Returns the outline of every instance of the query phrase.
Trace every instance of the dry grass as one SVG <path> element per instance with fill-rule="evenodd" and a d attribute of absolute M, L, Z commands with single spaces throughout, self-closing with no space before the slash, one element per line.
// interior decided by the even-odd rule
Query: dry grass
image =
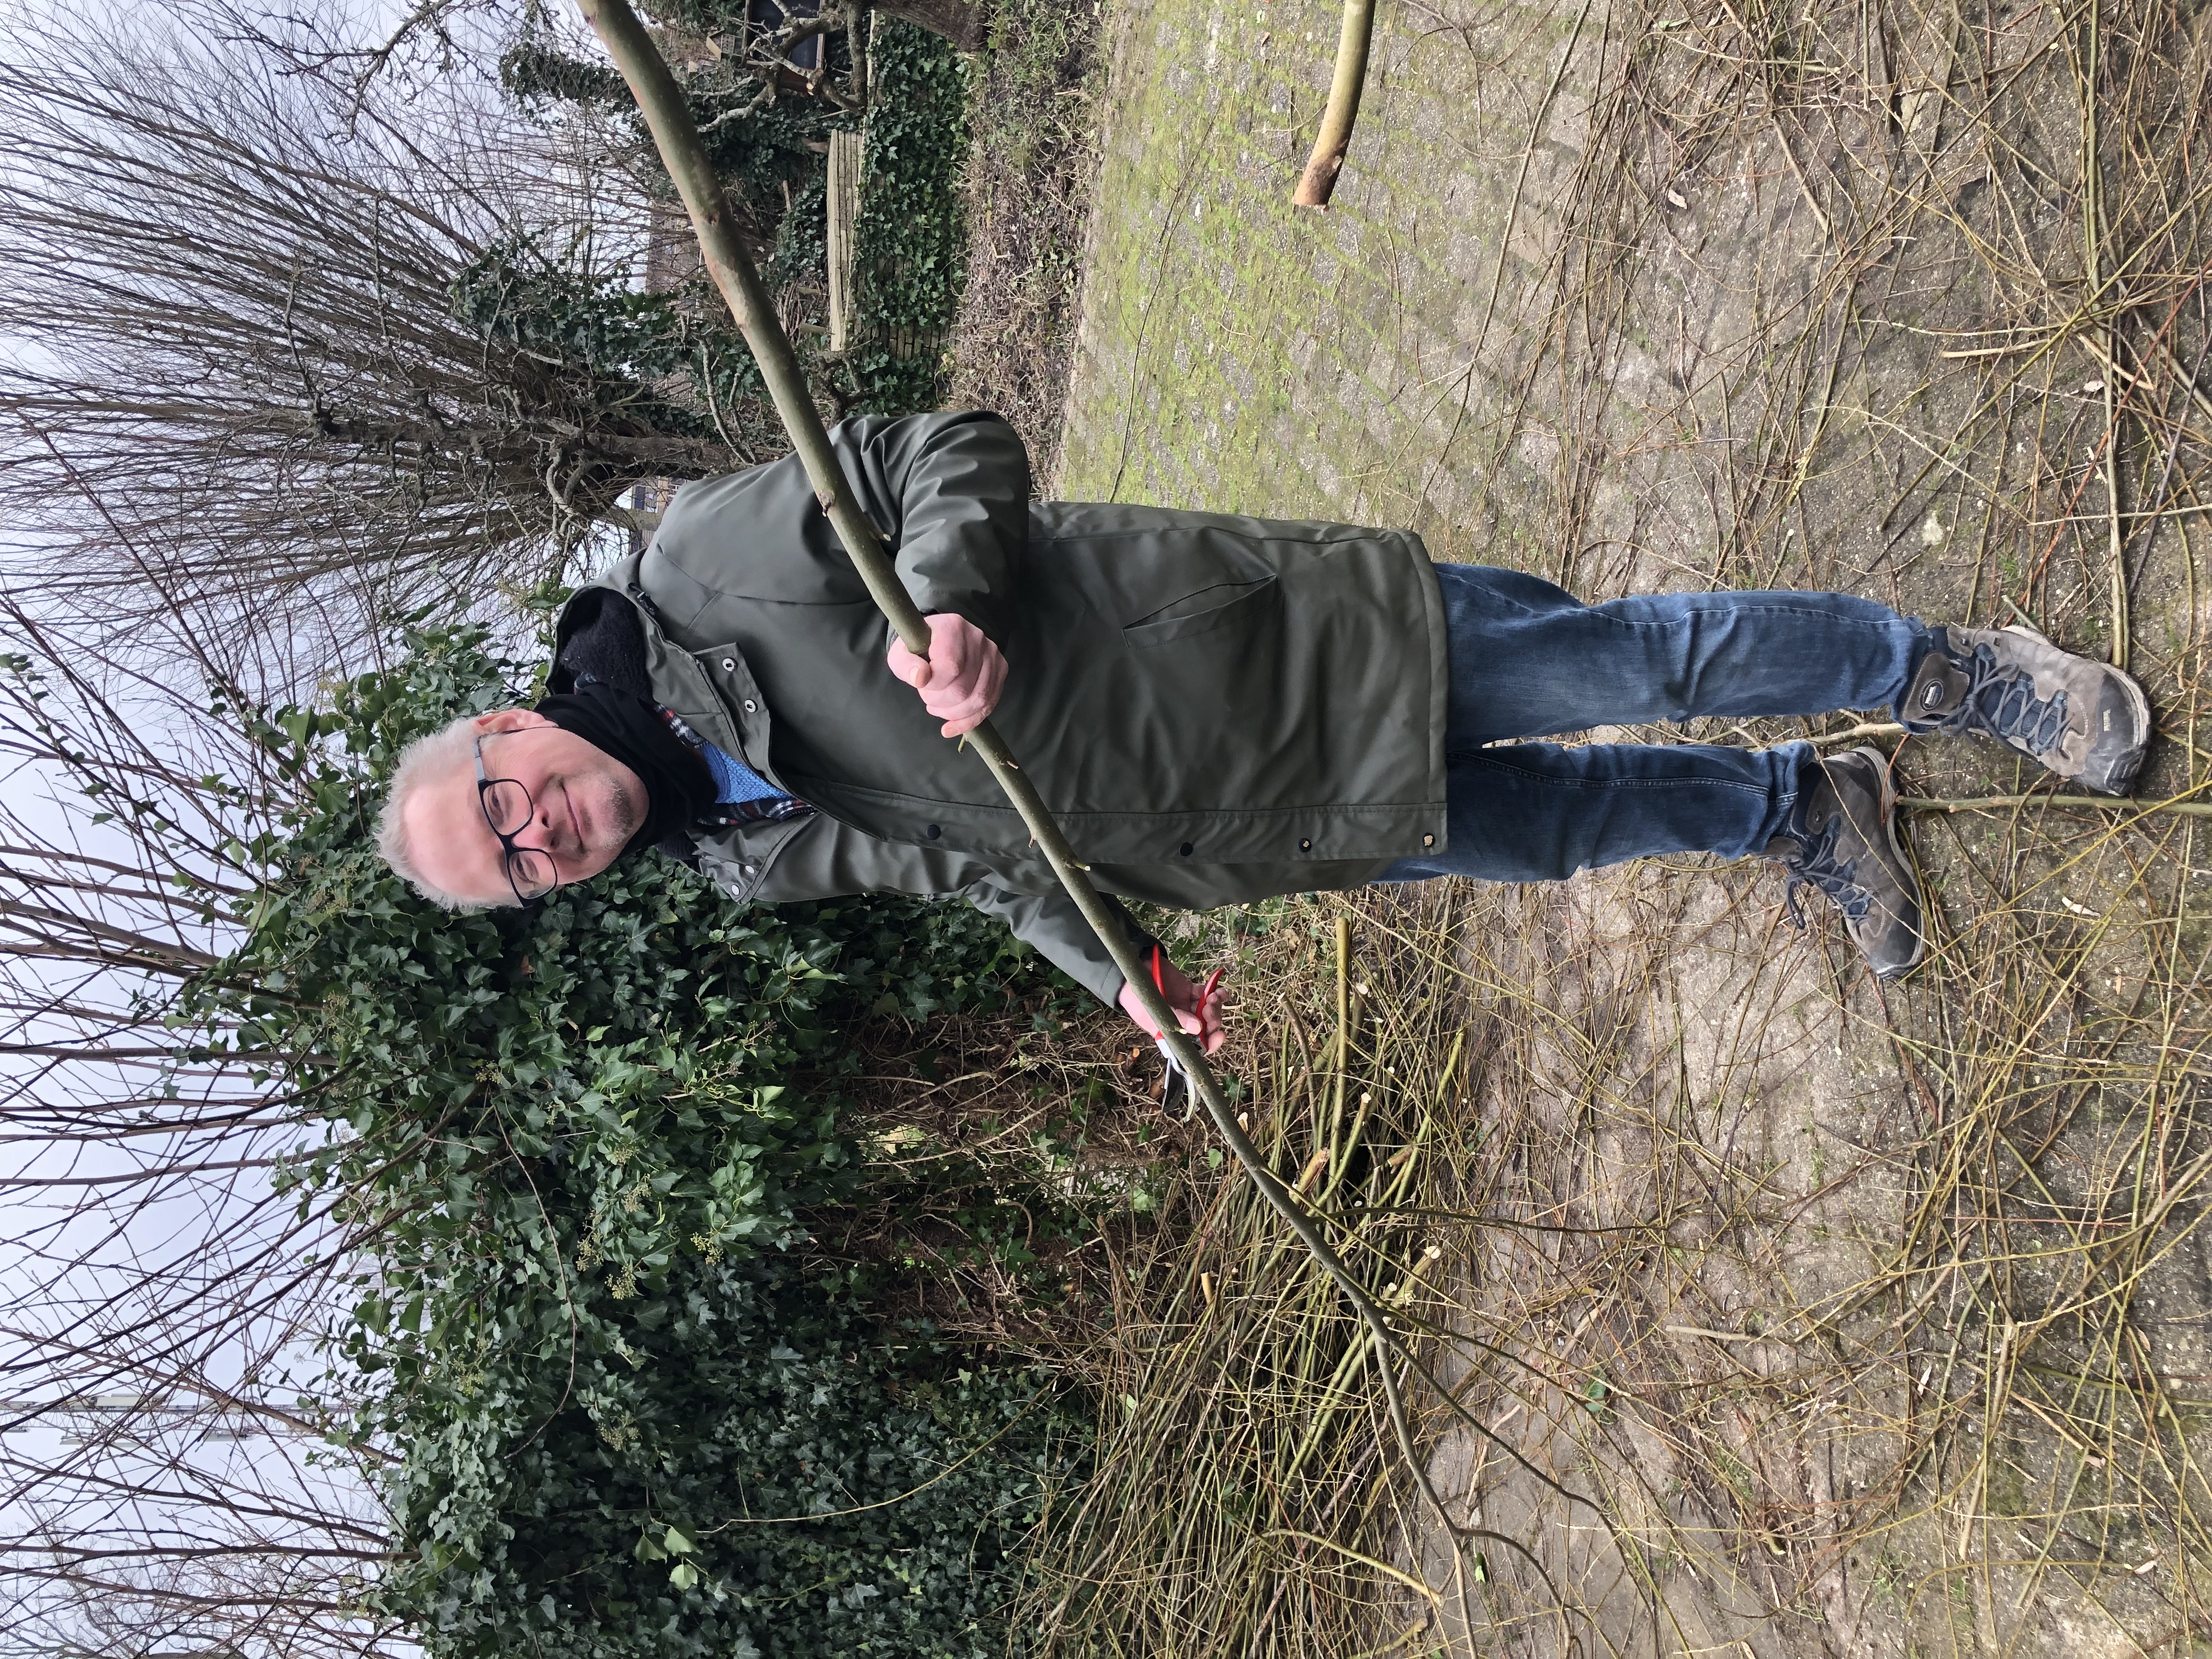
<path fill-rule="evenodd" d="M 1753 1652 L 2028 1650 L 2054 1615 L 2188 1650 L 2204 1566 L 2204 1368 L 2183 1370 L 2172 1344 L 2203 1332 L 2196 1197 L 2207 1170 L 2193 1057 L 2210 1033 L 2190 972 L 2124 983 L 2125 1004 L 2090 994 L 2083 969 L 2106 923 L 2061 910 L 2070 939 L 1990 953 L 1978 978 L 1945 963 L 1954 1027 L 1915 1031 L 1917 1000 L 1874 995 L 1842 939 L 1789 940 L 1759 878 L 1660 867 L 1565 889 L 1493 893 L 1461 885 L 1308 901 L 1294 920 L 1353 928 L 1344 1018 L 1331 1006 L 1333 949 L 1272 954 L 1273 1011 L 1246 1002 L 1257 1135 L 1421 1347 L 1431 1472 L 1464 1535 L 1455 1547 L 1403 1478 L 1357 1321 L 1234 1172 L 1182 1161 L 1155 1228 L 1115 1232 L 1103 1286 L 1115 1305 L 1094 1340 L 1045 1344 L 1102 1399 L 1099 1474 L 1054 1522 L 1024 1629 L 1047 1652 L 1177 1655 L 1430 1652 L 1517 1639 L 1536 1652 L 1683 1651 L 1748 1639 Z M 2147 1304 L 2175 1296 L 2179 1329 Z"/>
<path fill-rule="evenodd" d="M 1414 1598 L 1404 1629 L 1422 1630 L 1435 1595 L 1391 1559 L 1413 1548 L 1372 1368 L 1387 1362 L 1332 1282 L 1244 1180 L 1222 1171 L 1219 1152 L 1185 1166 L 1155 1228 L 1121 1249 L 1111 1266 L 1115 1317 L 1084 1359 L 1104 1405 L 1099 1471 L 1050 1528 L 1023 1632 L 1041 1655 L 1356 1652 L 1372 1647 L 1378 1582 Z M 1262 1025 L 1266 1048 L 1245 1058 L 1260 1086 L 1250 1132 L 1276 1173 L 1329 1224 L 1346 1263 L 1385 1309 L 1416 1307 L 1444 1255 L 1431 1220 L 1441 1175 L 1458 1162 L 1446 1127 L 1462 1116 L 1464 1044 L 1448 1035 L 1459 1006 L 1449 971 L 1410 950 L 1353 956 L 1351 917 L 1334 904 L 1333 1006 L 1282 1006 Z M 1407 931 L 1435 939 L 1443 894 L 1407 896 L 1397 920 Z"/>

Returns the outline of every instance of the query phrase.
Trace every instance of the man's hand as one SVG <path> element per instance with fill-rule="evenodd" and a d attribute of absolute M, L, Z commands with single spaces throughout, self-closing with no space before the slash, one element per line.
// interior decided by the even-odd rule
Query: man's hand
<path fill-rule="evenodd" d="M 1179 968 L 1163 956 L 1159 963 L 1164 995 L 1183 1030 L 1199 1038 L 1202 1051 L 1210 1054 L 1218 1050 L 1225 1041 L 1218 994 L 1206 998 L 1201 1007 L 1197 988 Z M 1125 983 L 1118 998 L 1120 1006 L 1146 1036 L 1157 1039 L 1158 1034 L 1152 1018 L 1145 1011 L 1133 986 Z"/>
<path fill-rule="evenodd" d="M 926 617 L 933 638 L 927 658 L 917 656 L 895 640 L 886 659 L 892 674 L 919 690 L 927 710 L 942 720 L 941 734 L 949 738 L 968 732 L 988 718 L 996 705 L 1008 670 L 998 647 L 969 621 L 956 613 L 940 613 Z"/>

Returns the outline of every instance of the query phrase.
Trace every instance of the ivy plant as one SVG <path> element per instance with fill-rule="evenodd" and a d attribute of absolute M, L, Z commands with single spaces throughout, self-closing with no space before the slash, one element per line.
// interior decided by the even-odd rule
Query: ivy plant
<path fill-rule="evenodd" d="M 283 1174 L 301 1205 L 324 1207 L 347 1235 L 353 1297 L 324 1333 L 332 1387 L 354 1401 L 348 1435 L 386 1449 L 395 1559 L 367 1594 L 435 1655 L 762 1656 L 1001 1654 L 1016 1556 L 1054 1479 L 1082 1455 L 1073 1417 L 1042 1377 L 952 1346 L 926 1324 L 881 1317 L 867 1270 L 825 1257 L 806 1221 L 854 1200 L 872 1178 L 842 1127 L 836 1085 L 849 1030 L 866 1017 L 1036 994 L 1045 982 L 1036 959 L 972 914 L 899 898 L 775 910 L 744 908 L 657 854 L 623 862 L 532 912 L 447 913 L 410 894 L 377 859 L 371 823 L 383 781 L 406 742 L 455 715 L 529 698 L 534 677 L 467 627 L 418 631 L 398 666 L 335 686 L 325 706 L 257 714 L 258 738 L 298 794 L 258 849 L 275 874 L 238 908 L 245 941 L 191 1005 L 212 1047 L 270 1055 L 315 1133 Z"/>
<path fill-rule="evenodd" d="M 934 407 L 944 381 L 940 344 L 953 323 L 964 280 L 965 234 L 959 184 L 968 145 L 969 70 L 946 40 L 908 23 L 888 19 L 877 26 L 872 42 L 876 100 L 867 127 L 862 171 L 867 182 L 856 228 L 864 343 L 853 362 L 863 404 L 875 410 L 902 412 Z"/>

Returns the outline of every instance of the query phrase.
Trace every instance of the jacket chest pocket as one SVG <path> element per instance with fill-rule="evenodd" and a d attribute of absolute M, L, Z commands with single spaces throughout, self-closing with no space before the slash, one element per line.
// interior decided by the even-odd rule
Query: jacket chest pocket
<path fill-rule="evenodd" d="M 1222 583 L 1188 595 L 1122 628 L 1124 643 L 1134 649 L 1147 649 L 1183 641 L 1224 629 L 1243 628 L 1274 618 L 1279 597 L 1278 579 L 1271 574 L 1253 580 Z"/>

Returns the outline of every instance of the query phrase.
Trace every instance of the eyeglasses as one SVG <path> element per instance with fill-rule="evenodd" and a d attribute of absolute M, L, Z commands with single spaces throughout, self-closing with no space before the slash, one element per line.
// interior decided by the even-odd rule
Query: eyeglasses
<path fill-rule="evenodd" d="M 488 823 L 502 846 L 505 874 L 520 904 L 526 908 L 539 903 L 560 884 L 556 867 L 550 855 L 542 849 L 518 847 L 514 839 L 534 817 L 534 801 L 528 790 L 515 780 L 489 777 L 482 753 L 482 734 L 474 742 L 477 780 L 480 805 Z"/>

